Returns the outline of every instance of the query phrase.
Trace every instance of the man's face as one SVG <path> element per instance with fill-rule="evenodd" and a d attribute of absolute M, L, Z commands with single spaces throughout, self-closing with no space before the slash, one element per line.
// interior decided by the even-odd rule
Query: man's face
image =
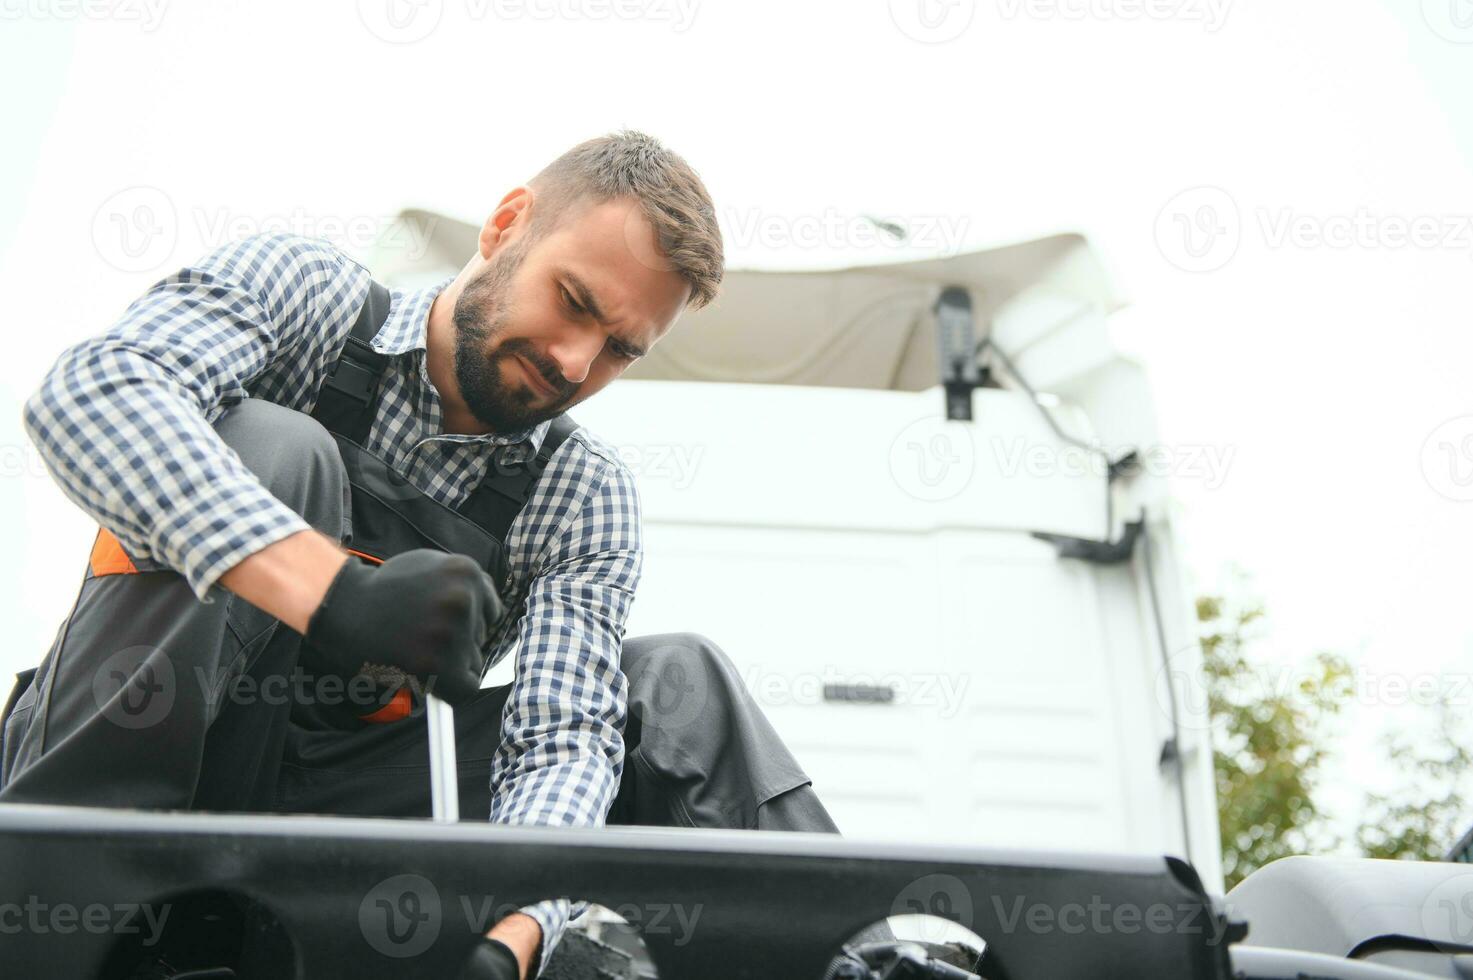
<path fill-rule="evenodd" d="M 516 218 L 523 226 L 508 230 L 480 270 L 457 297 L 453 312 L 456 334 L 454 369 L 461 396 L 476 419 L 500 433 L 519 431 L 557 415 L 603 388 L 653 347 L 673 325 L 686 302 L 690 286 L 659 257 L 654 231 L 634 201 L 617 200 L 598 205 L 574 205 L 555 229 L 535 236 L 526 235 L 526 223 L 536 204 Z"/>

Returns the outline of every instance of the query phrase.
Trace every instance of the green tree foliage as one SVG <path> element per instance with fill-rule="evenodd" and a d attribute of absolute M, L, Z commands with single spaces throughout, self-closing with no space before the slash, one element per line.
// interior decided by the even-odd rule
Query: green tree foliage
<path fill-rule="evenodd" d="M 1253 661 L 1244 652 L 1264 614 L 1262 606 L 1238 606 L 1219 596 L 1206 596 L 1197 601 L 1208 704 L 1213 726 L 1214 759 L 1225 881 L 1228 889 L 1254 870 L 1280 857 L 1327 850 L 1334 847 L 1313 794 L 1328 755 L 1323 738 L 1326 725 L 1340 710 L 1350 692 L 1351 668 L 1343 658 L 1326 652 L 1315 657 L 1309 670 L 1280 668 Z"/>
<path fill-rule="evenodd" d="M 1465 793 L 1469 776 L 1473 771 L 1473 753 L 1467 746 L 1464 715 L 1444 698 L 1437 706 L 1437 726 L 1433 737 L 1425 747 L 1393 735 L 1385 743 L 1389 759 L 1407 783 L 1393 795 L 1368 794 L 1364 822 L 1356 832 L 1356 843 L 1366 857 L 1414 860 L 1441 860 L 1473 820 Z"/>
<path fill-rule="evenodd" d="M 1354 674 L 1346 658 L 1321 651 L 1306 668 L 1269 665 L 1245 653 L 1265 615 L 1261 604 L 1241 605 L 1221 596 L 1203 596 L 1196 603 L 1212 732 L 1225 882 L 1229 889 L 1257 868 L 1284 856 L 1332 852 L 1340 847 L 1314 797 L 1331 751 L 1326 737 L 1354 690 Z M 1354 843 L 1365 857 L 1440 861 L 1472 821 L 1466 782 L 1473 777 L 1473 757 L 1464 716 L 1443 698 L 1435 706 L 1437 724 L 1434 737 L 1411 741 L 1404 735 L 1390 737 L 1383 742 L 1391 768 L 1404 778 L 1393 794 L 1368 793 Z"/>

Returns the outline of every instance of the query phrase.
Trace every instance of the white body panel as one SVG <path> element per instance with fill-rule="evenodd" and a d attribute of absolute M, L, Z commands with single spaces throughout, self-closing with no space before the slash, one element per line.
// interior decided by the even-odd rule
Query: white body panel
<path fill-rule="evenodd" d="M 1098 537 L 1104 524 L 1104 477 L 1023 464 L 1021 454 L 1063 449 L 1023 394 L 1004 391 L 977 392 L 975 424 L 939 422 L 940 394 L 625 380 L 577 409 L 578 420 L 618 447 L 639 478 L 646 531 L 646 567 L 629 632 L 693 631 L 708 634 L 732 656 L 752 693 L 800 759 L 846 834 L 1031 847 L 1184 853 L 1174 774 L 1157 766 L 1162 743 L 1171 733 L 1169 703 L 1158 691 L 1161 661 L 1137 564 L 1107 567 L 1061 558 L 1030 530 Z M 1217 860 L 1197 853 L 1216 835 L 1210 791 L 1195 798 L 1194 857 L 1210 882 Z M 890 687 L 896 694 L 888 705 L 825 701 L 824 685 L 837 683 Z M 970 477 L 941 473 L 944 460 Z"/>

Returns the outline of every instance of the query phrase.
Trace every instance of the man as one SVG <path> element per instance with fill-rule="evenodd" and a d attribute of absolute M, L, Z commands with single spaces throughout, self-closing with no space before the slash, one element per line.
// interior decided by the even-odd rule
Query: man
<path fill-rule="evenodd" d="M 618 821 L 830 831 L 834 824 L 718 649 L 699 636 L 622 639 L 642 560 L 634 479 L 611 449 L 581 429 L 559 444 L 506 533 L 503 581 L 454 548 L 415 548 L 369 561 L 351 556 L 368 500 L 343 464 L 352 450 L 312 418 L 372 294 L 369 274 L 329 245 L 288 236 L 267 236 L 229 245 L 154 285 L 107 331 L 66 351 L 24 408 L 27 428 L 64 492 L 102 526 L 75 608 L 33 680 L 19 689 L 6 725 L 0 801 L 144 807 L 422 815 L 428 811 L 423 720 L 382 699 L 345 721 L 297 690 L 287 707 L 266 703 L 267 684 L 303 676 L 356 679 L 375 671 L 428 684 L 456 705 L 461 759 L 485 761 L 463 794 L 493 822 L 586 826 Z M 722 241 L 708 193 L 688 164 L 646 135 L 628 132 L 583 142 L 504 197 L 482 226 L 477 251 L 451 282 L 393 296 L 369 356 L 384 363 L 361 446 L 418 505 L 461 509 L 493 468 L 540 450 L 559 415 L 608 385 L 670 332 L 682 311 L 709 303 L 723 277 Z M 502 918 L 476 952 L 478 977 L 526 976 L 555 947 L 569 910 L 556 900 Z M 478 691 L 485 667 L 517 650 L 512 688 Z M 660 686 L 703 697 L 702 712 L 661 712 Z M 244 678 L 261 697 L 240 698 Z"/>

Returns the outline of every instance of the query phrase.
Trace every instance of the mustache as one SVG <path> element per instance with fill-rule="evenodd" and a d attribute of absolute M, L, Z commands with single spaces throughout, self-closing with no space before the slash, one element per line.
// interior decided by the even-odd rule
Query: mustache
<path fill-rule="evenodd" d="M 514 338 L 504 342 L 498 351 L 502 356 L 514 354 L 521 356 L 536 369 L 546 383 L 560 396 L 568 395 L 576 386 L 568 384 L 557 365 L 534 349 L 530 343 L 523 338 Z"/>

